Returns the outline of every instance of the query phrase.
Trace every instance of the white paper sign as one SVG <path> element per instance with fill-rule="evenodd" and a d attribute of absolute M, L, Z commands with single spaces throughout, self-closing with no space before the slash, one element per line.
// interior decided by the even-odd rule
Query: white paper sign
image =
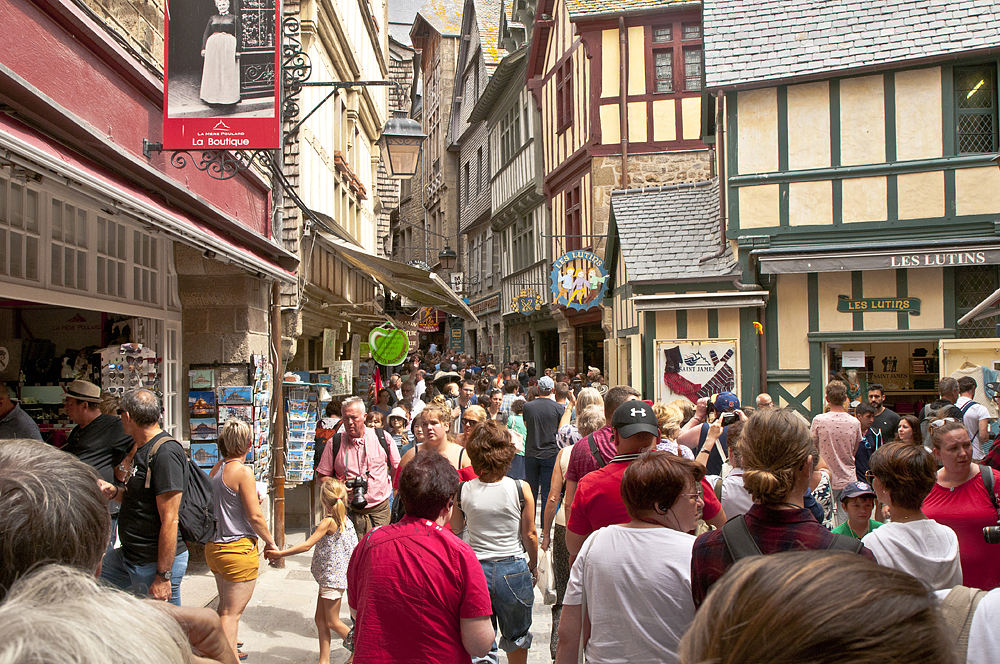
<path fill-rule="evenodd" d="M 850 368 L 854 367 L 859 368 L 863 368 L 866 366 L 865 357 L 865 351 L 844 351 L 842 354 L 842 366 L 845 368 Z"/>

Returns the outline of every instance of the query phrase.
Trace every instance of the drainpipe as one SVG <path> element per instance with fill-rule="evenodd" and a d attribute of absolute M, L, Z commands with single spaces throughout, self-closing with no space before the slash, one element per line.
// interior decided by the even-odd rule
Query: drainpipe
<path fill-rule="evenodd" d="M 285 496 L 284 441 L 285 437 L 283 387 L 284 365 L 282 356 L 281 289 L 278 281 L 274 279 L 271 290 L 271 343 L 275 353 L 272 383 L 272 421 L 274 422 L 272 447 L 274 463 L 273 490 L 274 488 L 273 519 L 274 538 L 279 550 L 285 546 Z M 276 567 L 283 567 L 283 558 L 274 563 Z"/>
<path fill-rule="evenodd" d="M 716 138 L 716 143 L 719 165 L 719 184 L 720 248 L 714 253 L 701 257 L 699 262 L 703 262 L 720 257 L 724 254 L 727 247 L 726 230 L 726 204 L 726 183 L 728 171 L 725 159 L 726 155 L 725 146 L 724 107 L 724 92 L 720 89 L 717 93 Z"/>
<path fill-rule="evenodd" d="M 627 34 L 624 22 L 624 18 L 620 16 L 619 21 L 620 51 L 620 135 L 622 156 L 620 186 L 620 190 L 628 189 L 628 176 L 627 172 L 628 148 L 627 93 L 627 59 L 628 47 Z"/>

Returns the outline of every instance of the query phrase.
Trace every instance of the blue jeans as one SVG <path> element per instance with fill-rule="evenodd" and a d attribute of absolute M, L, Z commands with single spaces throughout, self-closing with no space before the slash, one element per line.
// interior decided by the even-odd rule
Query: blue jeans
<path fill-rule="evenodd" d="M 525 474 L 525 479 L 528 483 L 530 487 L 534 498 L 536 511 L 539 507 L 540 501 L 544 502 L 548 497 L 552 475 L 555 463 L 555 456 L 545 459 L 532 458 L 524 456 Z M 541 498 L 539 498 L 539 489 L 541 492 Z"/>
<path fill-rule="evenodd" d="M 511 652 L 518 649 L 529 649 L 533 638 L 529 631 L 532 621 L 532 606 L 534 598 L 533 579 L 526 560 L 520 557 L 513 556 L 504 559 L 489 561 L 481 561 L 490 594 L 493 612 L 492 620 L 494 628 L 500 632 L 499 646 L 505 652 Z"/>
<path fill-rule="evenodd" d="M 157 569 L 157 563 L 132 564 L 126 560 L 122 548 L 118 548 L 105 555 L 103 559 L 101 574 L 101 580 L 121 590 L 130 591 L 137 596 L 144 597 L 148 596 L 150 586 L 154 579 Z M 188 564 L 189 552 L 185 551 L 175 556 L 171 571 L 171 588 L 172 592 L 170 603 L 180 606 L 180 585 Z"/>

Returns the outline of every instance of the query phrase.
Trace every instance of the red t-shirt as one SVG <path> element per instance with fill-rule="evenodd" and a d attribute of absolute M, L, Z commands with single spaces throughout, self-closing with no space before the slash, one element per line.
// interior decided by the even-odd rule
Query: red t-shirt
<path fill-rule="evenodd" d="M 349 605 L 356 610 L 355 649 L 354 661 L 358 664 L 375 663 L 423 664 L 427 662 L 470 663 L 471 657 L 462 644 L 460 620 L 492 615 L 492 607 L 489 592 L 481 566 L 470 546 L 445 529 L 426 519 L 404 517 L 399 523 L 383 526 L 369 532 L 354 550 L 347 571 Z"/>
<path fill-rule="evenodd" d="M 631 520 L 621 497 L 621 479 L 630 462 L 626 460 L 613 462 L 602 468 L 589 473 L 580 480 L 572 505 L 567 529 L 578 535 L 587 536 L 598 529 L 609 525 L 627 523 Z M 715 495 L 713 487 L 703 479 L 702 486 L 705 499 L 703 518 L 707 520 L 715 517 L 721 510 L 721 504 Z"/>
<path fill-rule="evenodd" d="M 983 536 L 983 527 L 997 525 L 997 513 L 991 501 L 981 475 L 977 475 L 954 489 L 948 489 L 936 484 L 923 502 L 922 510 L 927 517 L 952 529 L 958 537 L 963 580 L 965 586 L 988 590 L 1000 587 L 1000 565 L 997 558 L 1000 551 L 998 545 L 985 543 Z M 1000 497 L 1000 472 L 986 467 L 980 467 L 994 474 L 994 491 Z"/>

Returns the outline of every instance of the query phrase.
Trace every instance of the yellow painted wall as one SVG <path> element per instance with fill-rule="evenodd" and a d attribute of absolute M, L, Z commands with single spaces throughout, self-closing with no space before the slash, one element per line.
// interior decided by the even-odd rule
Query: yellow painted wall
<path fill-rule="evenodd" d="M 777 276 L 776 286 L 778 330 L 765 330 L 765 334 L 778 334 L 779 365 L 780 369 L 807 369 L 809 365 L 808 320 L 808 291 L 806 274 L 783 274 Z M 720 335 L 722 333 L 720 320 Z"/>
<path fill-rule="evenodd" d="M 943 273 L 943 268 L 908 269 L 907 276 L 907 291 L 908 295 L 919 298 L 921 302 L 921 312 L 919 316 L 909 316 L 909 329 L 942 329 L 944 324 Z"/>
<path fill-rule="evenodd" d="M 840 80 L 841 149 L 841 165 L 848 165 L 878 163 L 885 161 L 885 133 L 884 88 L 882 75 L 877 75 Z"/>
<path fill-rule="evenodd" d="M 738 168 L 740 174 L 778 171 L 778 151 L 777 93 L 775 88 L 766 88 L 759 90 L 737 92 L 738 116 Z"/>
<path fill-rule="evenodd" d="M 895 73 L 896 145 L 897 159 L 901 161 L 941 157 L 943 153 L 942 121 L 942 84 L 940 67 L 903 71 Z M 904 200 L 900 191 L 900 201 Z"/>
<path fill-rule="evenodd" d="M 994 361 L 1000 361 L 1000 339 L 950 339 L 940 341 L 940 346 L 943 352 L 939 355 L 942 359 L 940 368 L 942 376 L 947 376 L 959 369 L 964 362 L 970 362 L 978 366 L 992 367 Z"/>
<path fill-rule="evenodd" d="M 621 130 L 619 107 L 617 104 L 600 105 L 601 139 L 603 144 L 616 144 L 620 143 L 620 128 Z"/>
<path fill-rule="evenodd" d="M 718 326 L 719 338 L 740 338 L 740 326 L 739 309 L 735 308 L 718 309 Z"/>
<path fill-rule="evenodd" d="M 823 82 L 788 86 L 787 91 L 788 141 L 788 162 L 790 170 L 827 167 L 831 165 L 830 117 L 829 108 L 829 83 Z"/>
<path fill-rule="evenodd" d="M 852 295 L 852 278 L 850 272 L 830 272 L 818 274 L 819 318 L 819 330 L 824 331 L 844 331 L 853 329 L 853 314 L 837 311 L 838 295 Z"/>
<path fill-rule="evenodd" d="M 656 319 L 656 339 L 673 339 L 677 338 L 676 312 L 672 311 L 659 311 L 655 312 L 648 312 L 643 315 L 655 315 Z"/>
<path fill-rule="evenodd" d="M 653 141 L 672 141 L 676 140 L 676 121 L 675 100 L 656 100 L 652 102 L 653 124 Z"/>
<path fill-rule="evenodd" d="M 956 206 L 958 215 L 989 214 L 1000 212 L 1000 198 L 997 194 L 1000 190 L 1000 170 L 993 166 L 981 168 L 959 169 L 955 171 L 956 189 Z"/>
<path fill-rule="evenodd" d="M 843 200 L 842 206 L 844 223 L 872 221 L 881 221 L 887 219 L 887 190 L 885 177 L 870 177 L 845 179 L 842 184 Z"/>
<path fill-rule="evenodd" d="M 943 217 L 945 212 L 944 205 L 944 171 L 932 171 L 934 172 L 902 174 L 897 176 L 898 205 L 898 215 L 901 220 L 937 217 Z"/>
<path fill-rule="evenodd" d="M 638 142 L 642 143 L 647 141 L 647 102 L 627 102 L 628 122 L 628 133 L 630 142 Z"/>
<path fill-rule="evenodd" d="M 686 140 L 690 140 L 699 139 L 701 135 L 701 101 L 700 97 L 688 97 L 681 100 L 682 110 L 682 137 Z"/>
<path fill-rule="evenodd" d="M 789 184 L 789 224 L 793 226 L 814 225 L 829 225 L 833 224 L 832 199 L 832 183 L 828 181 L 808 181 Z"/>
<path fill-rule="evenodd" d="M 646 82 L 645 59 L 646 51 L 644 31 L 644 26 L 634 26 L 627 28 L 628 50 L 628 82 L 627 91 L 629 95 L 640 95 L 646 93 Z"/>
<path fill-rule="evenodd" d="M 762 228 L 779 226 L 779 184 L 745 187 L 739 188 L 739 224 L 741 228 Z"/>
<path fill-rule="evenodd" d="M 617 29 L 602 30 L 602 80 L 601 97 L 614 97 L 620 95 L 620 87 L 619 78 L 620 74 L 619 57 L 619 34 Z"/>
<path fill-rule="evenodd" d="M 687 327 L 688 337 L 694 339 L 700 339 L 708 338 L 708 309 L 688 309 Z"/>
<path fill-rule="evenodd" d="M 862 292 L 864 298 L 893 297 L 897 296 L 896 281 L 896 271 L 891 270 L 870 270 L 862 273 Z M 890 329 L 898 329 L 898 317 L 896 313 L 884 312 L 880 313 L 863 313 L 865 330 Z"/>

